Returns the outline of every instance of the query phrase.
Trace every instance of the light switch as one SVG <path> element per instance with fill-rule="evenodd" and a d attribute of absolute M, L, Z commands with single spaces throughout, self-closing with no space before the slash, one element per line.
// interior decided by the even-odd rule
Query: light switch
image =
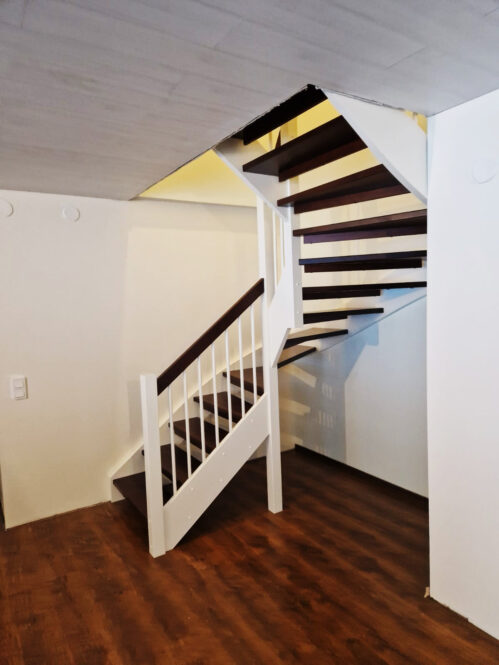
<path fill-rule="evenodd" d="M 27 381 L 25 376 L 10 376 L 10 388 L 11 398 L 15 400 L 20 400 L 27 399 Z"/>

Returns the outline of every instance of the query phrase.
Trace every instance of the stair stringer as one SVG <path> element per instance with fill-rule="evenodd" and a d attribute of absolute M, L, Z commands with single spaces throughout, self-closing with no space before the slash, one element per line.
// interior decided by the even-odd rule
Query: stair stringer
<path fill-rule="evenodd" d="M 427 138 L 425 133 L 414 120 L 409 117 L 403 110 L 386 107 L 330 91 L 324 90 L 330 102 L 344 117 L 379 161 L 411 192 L 426 205 L 427 201 Z"/>
<path fill-rule="evenodd" d="M 262 246 L 264 233 L 268 233 L 268 224 L 270 220 L 266 220 L 266 208 L 283 219 L 285 250 L 287 262 L 275 291 L 271 287 L 270 280 L 265 280 L 270 294 L 269 315 L 271 326 L 271 357 L 274 365 L 281 352 L 289 329 L 303 325 L 303 305 L 301 296 L 302 274 L 298 261 L 300 254 L 300 238 L 293 236 L 293 231 L 297 226 L 297 217 L 290 208 L 277 207 L 275 201 L 291 193 L 291 181 L 280 183 L 277 178 L 243 171 L 243 164 L 267 152 L 256 142 L 244 147 L 238 139 L 228 139 L 214 149 L 217 155 L 256 195 L 259 239 L 260 262 L 265 261 L 265 250 Z M 269 263 L 267 267 L 267 275 L 273 274 L 273 266 Z M 266 248 L 271 247 L 271 239 L 266 236 Z M 286 331 L 276 330 L 283 327 L 276 322 L 282 322 Z M 272 257 L 268 254 L 267 259 Z"/>
<path fill-rule="evenodd" d="M 377 304 L 384 308 L 384 312 L 379 314 L 371 314 L 363 316 L 353 316 L 348 319 L 348 335 L 314 340 L 314 346 L 316 346 L 318 351 L 323 351 L 339 344 L 342 344 L 353 336 L 389 317 L 401 310 L 426 297 L 426 287 L 406 289 L 393 289 L 385 291 L 382 295 L 376 297 Z"/>
<path fill-rule="evenodd" d="M 269 432 L 267 395 L 264 394 L 223 440 L 219 446 L 209 455 L 205 461 L 182 486 L 179 490 L 164 506 L 164 521 L 166 550 L 172 550 L 210 505 L 266 438 Z"/>
<path fill-rule="evenodd" d="M 139 437 L 123 454 L 108 472 L 109 501 L 115 502 L 125 499 L 113 482 L 116 479 L 145 471 L 143 450 L 144 446 L 143 437 L 141 433 Z M 159 426 L 162 445 L 170 442 L 171 436 L 169 429 L 169 415 L 166 406 L 159 412 Z M 194 400 L 194 396 L 199 395 L 199 388 L 197 384 L 189 390 L 188 397 L 189 413 L 193 416 L 199 416 L 199 406 Z M 226 358 L 216 366 L 216 380 L 217 390 L 226 390 L 226 381 L 222 373 L 226 370 Z M 184 402 L 182 398 L 173 403 L 173 421 L 184 419 Z M 207 376 L 202 377 L 202 388 L 203 396 L 211 391 L 213 384 L 212 369 Z M 252 357 L 250 349 L 245 349 L 243 357 L 244 368 L 252 366 Z M 173 437 L 175 445 L 185 450 L 184 438 L 174 433 Z M 239 357 L 230 357 L 230 364 L 231 370 L 239 370 Z M 257 365 L 262 363 L 262 348 L 258 346 L 255 350 L 255 357 Z M 205 417 L 206 421 L 214 425 L 214 417 Z M 202 458 L 197 454 L 195 445 L 192 449 L 192 456 Z"/>
<path fill-rule="evenodd" d="M 215 148 L 215 152 L 222 161 L 254 192 L 257 197 L 261 197 L 270 208 L 276 213 L 280 213 L 281 209 L 276 204 L 277 200 L 287 195 L 287 188 L 286 183 L 279 183 L 276 178 L 265 175 L 246 172 L 243 171 L 243 164 L 266 153 L 263 147 L 256 141 L 248 145 L 244 146 L 241 141 L 237 139 L 229 138 L 224 141 Z"/>

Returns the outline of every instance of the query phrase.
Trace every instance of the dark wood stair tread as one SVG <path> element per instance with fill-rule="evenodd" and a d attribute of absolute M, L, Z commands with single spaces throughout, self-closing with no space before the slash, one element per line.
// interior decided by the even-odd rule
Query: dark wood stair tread
<path fill-rule="evenodd" d="M 367 286 L 361 289 L 351 289 L 347 286 L 338 287 L 325 287 L 304 287 L 302 291 L 303 296 L 303 300 L 309 300 L 341 298 L 370 297 L 378 296 L 381 294 L 381 290 Z"/>
<path fill-rule="evenodd" d="M 346 230 L 355 230 L 365 228 L 380 227 L 387 228 L 391 226 L 397 226 L 403 223 L 422 223 L 426 224 L 427 218 L 427 210 L 421 210 L 391 214 L 383 215 L 351 221 L 295 229 L 292 235 L 299 236 L 312 235 L 338 232 Z"/>
<path fill-rule="evenodd" d="M 339 256 L 300 259 L 299 264 L 305 266 L 305 272 L 339 271 L 356 270 L 384 269 L 393 268 L 417 268 L 422 266 L 422 261 L 426 256 L 426 250 L 410 251 L 370 254 Z"/>
<path fill-rule="evenodd" d="M 317 350 L 315 347 L 301 345 L 297 342 L 286 343 L 285 347 L 280 356 L 278 364 L 279 368 L 284 366 L 298 359 L 313 353 Z M 243 369 L 243 378 L 244 388 L 252 393 L 253 390 L 253 372 L 251 368 Z M 263 371 L 262 367 L 256 367 L 257 381 L 257 394 L 261 396 L 264 392 Z M 231 382 L 240 387 L 241 383 L 240 378 L 240 371 L 236 370 L 231 372 Z M 329 336 L 339 334 L 343 334 L 348 331 L 323 331 Z M 307 339 L 312 339 L 312 337 L 307 337 Z M 226 376 L 226 371 L 223 375 Z M 326 336 L 324 333 L 322 336 Z"/>
<path fill-rule="evenodd" d="M 188 479 L 188 457 L 186 451 L 176 446 L 174 447 L 177 489 Z M 161 454 L 161 465 L 163 474 L 172 481 L 173 479 L 171 444 L 166 444 L 161 446 L 160 452 Z M 191 455 L 191 473 L 201 464 L 200 460 Z M 141 454 L 145 454 L 143 450 Z"/>
<path fill-rule="evenodd" d="M 380 295 L 381 291 L 385 289 L 402 289 L 423 288 L 427 286 L 427 281 L 412 281 L 407 282 L 392 282 L 368 284 L 323 286 L 303 287 L 303 300 L 328 299 L 350 297 L 357 297 L 373 295 Z"/>
<path fill-rule="evenodd" d="M 327 208 L 402 194 L 408 191 L 384 165 L 379 165 L 363 170 L 304 191 L 296 193 L 278 200 L 277 206 L 293 206 L 296 214 Z"/>
<path fill-rule="evenodd" d="M 250 392 L 253 392 L 254 383 L 253 378 L 253 368 L 243 369 L 243 381 L 244 389 Z M 256 374 L 257 394 L 261 396 L 264 392 L 263 367 L 256 367 Z M 233 370 L 230 374 L 231 383 L 241 388 L 240 370 Z M 224 376 L 227 377 L 227 372 L 223 372 Z"/>
<path fill-rule="evenodd" d="M 201 419 L 198 417 L 189 418 L 189 432 L 191 444 L 192 444 L 201 449 L 202 442 L 201 435 Z M 213 424 L 205 420 L 203 423 L 205 436 L 205 449 L 208 454 L 214 450 L 216 446 L 216 430 Z M 175 433 L 183 439 L 186 439 L 186 425 L 185 420 L 180 420 L 173 423 Z M 222 441 L 227 434 L 227 430 L 219 426 L 219 441 Z"/>
<path fill-rule="evenodd" d="M 186 452 L 177 446 L 174 447 L 177 488 L 179 488 L 188 478 L 188 456 Z M 172 467 L 171 448 L 170 444 L 161 446 L 161 463 L 163 474 L 171 480 L 173 479 Z M 201 461 L 191 455 L 191 474 L 195 471 L 201 463 Z"/>
<path fill-rule="evenodd" d="M 339 320 L 345 319 L 350 316 L 373 314 L 379 314 L 384 312 L 384 309 L 380 307 L 375 307 L 371 308 L 342 309 L 319 312 L 304 313 L 304 324 L 315 323 L 326 321 Z"/>
<path fill-rule="evenodd" d="M 381 237 L 388 237 L 427 234 L 427 214 L 426 210 L 413 211 L 379 216 L 352 221 L 298 229 L 294 230 L 293 235 L 303 237 L 305 243 L 331 242 L 356 239 L 363 239 Z"/>
<path fill-rule="evenodd" d="M 227 419 L 229 418 L 229 403 L 226 390 L 221 392 L 217 393 L 218 405 L 218 415 Z M 232 422 L 237 422 L 242 419 L 241 397 L 231 394 Z M 213 394 L 204 395 L 203 404 L 204 409 L 213 413 L 215 412 L 214 402 L 215 398 Z M 246 414 L 252 406 L 252 404 L 245 401 Z M 194 401 L 199 402 L 199 397 L 194 397 Z"/>
<path fill-rule="evenodd" d="M 309 328 L 303 330 L 295 331 L 289 335 L 284 347 L 286 349 L 300 344 L 303 342 L 307 342 L 316 339 L 321 339 L 349 334 L 347 329 Z"/>
<path fill-rule="evenodd" d="M 293 177 L 317 167 L 358 151 L 366 147 L 364 143 L 345 119 L 340 116 L 294 139 L 243 165 L 243 171 L 273 176 L 278 176 L 280 181 Z"/>
<path fill-rule="evenodd" d="M 324 92 L 312 85 L 308 85 L 294 95 L 270 110 L 237 132 L 234 136 L 236 138 L 241 138 L 246 145 L 277 128 L 327 99 L 327 97 Z"/>
<path fill-rule="evenodd" d="M 284 366 L 298 359 L 306 356 L 317 351 L 316 347 L 307 346 L 303 345 L 294 345 L 289 347 L 285 347 L 280 356 L 278 364 L 279 368 Z"/>
<path fill-rule="evenodd" d="M 126 499 L 143 515 L 147 518 L 147 510 L 146 487 L 145 472 L 141 472 L 113 480 L 113 483 Z M 173 494 L 173 489 L 170 483 L 163 485 L 163 501 L 164 505 L 170 499 Z"/>

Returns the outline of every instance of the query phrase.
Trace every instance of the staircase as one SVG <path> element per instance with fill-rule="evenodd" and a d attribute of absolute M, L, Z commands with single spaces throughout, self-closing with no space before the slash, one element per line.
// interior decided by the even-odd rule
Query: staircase
<path fill-rule="evenodd" d="M 257 193 L 260 279 L 164 372 L 141 376 L 141 391 L 144 441 L 111 473 L 115 500 L 124 497 L 148 520 L 150 554 L 156 557 L 175 546 L 245 462 L 264 442 L 267 465 L 269 509 L 277 513 L 282 507 L 277 369 L 346 338 L 353 320 L 355 332 L 411 301 L 408 295 L 426 287 L 423 271 L 427 251 L 422 247 L 379 251 L 381 242 L 391 243 L 396 238 L 414 236 L 417 244 L 427 231 L 426 210 L 403 210 L 311 226 L 301 225 L 300 215 L 337 208 L 342 209 L 411 193 L 414 167 L 389 141 L 383 119 L 369 126 L 370 136 L 353 128 L 368 110 L 361 106 L 351 108 L 352 123 L 342 114 L 301 135 L 286 137 L 287 124 L 303 112 L 327 102 L 329 95 L 310 86 L 257 120 L 217 147 L 219 156 Z M 387 154 L 382 163 L 301 190 L 297 177 L 371 148 L 378 158 L 385 145 Z M 355 243 L 376 243 L 373 251 L 346 253 L 344 244 L 335 252 L 336 243 Z M 264 151 L 258 139 L 277 129 L 281 131 L 273 149 Z M 300 256 L 303 251 L 326 245 L 324 255 Z M 408 142 L 414 139 L 413 121 L 406 115 Z M 368 279 L 372 271 L 377 271 L 375 280 Z"/>

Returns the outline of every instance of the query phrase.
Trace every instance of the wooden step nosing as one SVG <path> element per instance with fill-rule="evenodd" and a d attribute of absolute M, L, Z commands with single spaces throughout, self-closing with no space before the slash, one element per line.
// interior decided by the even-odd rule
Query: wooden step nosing
<path fill-rule="evenodd" d="M 311 265 L 305 265 L 304 269 L 306 273 L 326 272 L 355 272 L 369 270 L 407 269 L 416 269 L 424 267 L 422 259 L 407 259 L 405 260 L 398 260 L 379 262 L 359 262 L 348 264 L 330 264 L 330 263 Z"/>
<path fill-rule="evenodd" d="M 321 286 L 303 287 L 302 292 L 302 296 L 304 300 L 335 298 L 346 297 L 342 295 L 347 291 L 352 294 L 359 293 L 365 294 L 368 291 L 376 291 L 378 296 L 384 290 L 402 289 L 427 288 L 427 281 L 408 281 L 406 282 L 368 283 L 364 284 L 344 285 Z"/>
<path fill-rule="evenodd" d="M 377 297 L 381 295 L 381 289 L 374 289 L 354 290 L 345 289 L 337 291 L 331 291 L 326 288 L 322 290 L 318 290 L 322 287 L 305 287 L 302 291 L 302 296 L 303 300 L 339 299 L 344 298 L 371 297 Z M 306 290 L 309 288 L 310 291 Z"/>
<path fill-rule="evenodd" d="M 301 146 L 307 146 L 316 141 L 324 143 L 324 135 L 327 135 L 330 130 L 334 130 L 342 125 L 347 124 L 349 128 L 350 126 L 342 115 L 337 117 L 299 136 L 284 143 L 262 155 L 257 157 L 243 165 L 243 172 L 255 172 L 254 169 L 265 163 L 287 154 L 291 153 Z M 355 134 L 354 129 L 350 130 Z"/>
<path fill-rule="evenodd" d="M 257 173 L 265 175 L 278 176 L 280 181 L 284 180 L 340 158 L 367 147 L 348 122 L 343 116 L 339 116 L 257 157 L 243 165 L 243 172 Z"/>
<path fill-rule="evenodd" d="M 285 343 L 284 348 L 289 348 L 311 341 L 323 339 L 330 337 L 334 337 L 343 335 L 348 334 L 348 329 L 340 329 L 332 330 L 324 329 L 324 332 L 320 332 L 310 333 L 305 329 L 302 335 L 298 335 L 293 338 L 291 337 L 287 339 Z"/>
<path fill-rule="evenodd" d="M 243 416 L 242 413 L 241 400 L 239 396 L 230 393 L 232 398 L 231 415 L 233 419 L 241 420 Z M 223 403 L 224 396 L 227 396 L 227 392 L 222 391 L 218 393 L 218 402 L 217 407 L 219 416 L 229 419 L 229 407 Z M 206 395 L 203 399 L 203 409 L 211 413 L 215 413 L 215 407 L 208 398 L 212 395 Z M 250 410 L 253 405 L 245 400 L 245 415 Z M 199 404 L 199 396 L 195 396 L 193 400 Z"/>
<path fill-rule="evenodd" d="M 337 314 L 346 316 L 350 316 L 366 314 L 377 313 L 383 313 L 383 307 L 368 307 L 366 308 L 354 308 L 342 310 L 328 310 L 313 312 L 308 312 L 304 313 L 304 316 L 321 315 L 333 315 Z"/>
<path fill-rule="evenodd" d="M 295 203 L 293 207 L 295 214 L 300 214 L 358 203 L 377 200 L 407 193 L 407 190 L 402 184 L 392 186 L 379 188 L 347 194 L 339 196 L 317 199 Z"/>
<path fill-rule="evenodd" d="M 391 226 L 401 226 L 404 222 L 410 225 L 415 224 L 427 224 L 427 209 L 421 209 L 419 210 L 375 216 L 361 219 L 318 226 L 298 228 L 293 231 L 293 236 L 300 236 L 320 234 L 342 232 L 341 231 L 368 227 L 369 228 L 388 228 Z"/>
<path fill-rule="evenodd" d="M 305 244 L 313 244 L 333 242 L 340 242 L 352 240 L 356 240 L 380 238 L 387 238 L 407 236 L 423 235 L 427 234 L 427 225 L 411 226 L 366 229 L 346 231 L 338 233 L 333 233 L 306 235 L 302 236 Z"/>
<path fill-rule="evenodd" d="M 382 188 L 390 187 L 396 185 L 403 186 L 385 166 L 380 164 L 348 175 L 288 196 L 281 199 L 277 202 L 277 206 L 287 206 L 309 201 L 316 201 L 320 199 L 333 198 L 336 196 L 342 196 Z M 351 191 L 344 191 L 345 189 L 351 187 Z"/>
<path fill-rule="evenodd" d="M 309 159 L 290 167 L 285 168 L 279 171 L 278 176 L 279 182 L 283 182 L 293 177 L 296 177 L 327 164 L 331 163 L 362 150 L 366 149 L 366 144 L 359 138 L 356 139 L 330 150 L 320 153 L 315 157 Z"/>
<path fill-rule="evenodd" d="M 208 430 L 210 433 L 207 437 L 205 428 L 205 443 L 207 451 L 214 449 L 215 435 L 215 425 L 208 421 L 204 420 L 203 424 L 208 426 Z M 201 435 L 198 436 L 194 427 L 190 423 L 190 440 L 191 444 L 201 451 L 202 442 Z M 174 433 L 181 438 L 185 440 L 185 419 L 174 421 L 173 425 L 174 427 Z M 219 437 L 221 441 L 228 433 L 228 430 L 227 430 L 219 424 Z M 200 428 L 201 423 L 201 418 L 197 417 L 191 417 L 189 421 L 198 421 Z M 211 428 L 213 428 L 213 441 L 210 443 L 211 432 Z"/>
<path fill-rule="evenodd" d="M 241 381 L 240 374 L 239 370 L 234 370 L 230 372 L 230 380 L 232 384 L 246 391 L 254 393 L 254 385 L 253 381 L 252 368 L 245 368 L 245 372 L 243 374 L 244 378 L 241 386 Z M 260 396 L 264 394 L 264 386 L 258 383 L 258 372 L 257 370 L 256 378 L 256 382 L 257 394 Z M 245 373 L 247 372 L 251 372 L 251 376 L 248 378 L 246 378 Z M 227 377 L 227 373 L 228 372 L 224 371 L 222 376 Z M 263 368 L 255 368 L 258 370 Z"/>
<path fill-rule="evenodd" d="M 297 360 L 313 353 L 318 350 L 314 347 L 310 347 L 310 348 L 288 358 L 279 361 L 277 365 L 279 369 L 280 368 L 285 366 Z"/>
<path fill-rule="evenodd" d="M 316 323 L 321 322 L 341 319 L 353 316 L 367 315 L 380 314 L 384 313 L 384 309 L 380 307 L 375 308 L 355 309 L 343 312 L 333 310 L 329 311 L 313 312 L 304 313 L 303 318 L 305 323 Z"/>
<path fill-rule="evenodd" d="M 347 255 L 341 256 L 303 258 L 299 259 L 299 265 L 309 265 L 327 263 L 350 263 L 366 261 L 387 260 L 401 260 L 419 258 L 426 258 L 427 254 L 427 250 L 409 250 L 411 251 L 389 252 L 370 254 Z"/>

